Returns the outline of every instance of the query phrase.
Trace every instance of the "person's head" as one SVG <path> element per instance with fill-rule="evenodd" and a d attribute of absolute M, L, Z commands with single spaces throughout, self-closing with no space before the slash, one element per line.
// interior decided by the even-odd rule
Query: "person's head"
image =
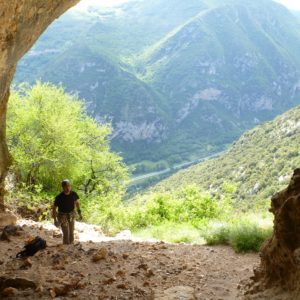
<path fill-rule="evenodd" d="M 63 191 L 65 194 L 69 194 L 71 191 L 71 184 L 69 180 L 67 179 L 66 179 L 62 181 L 62 185 Z"/>

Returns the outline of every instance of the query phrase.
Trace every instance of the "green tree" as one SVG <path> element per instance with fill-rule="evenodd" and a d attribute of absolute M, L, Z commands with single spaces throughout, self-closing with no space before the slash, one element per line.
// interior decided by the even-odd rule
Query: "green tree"
<path fill-rule="evenodd" d="M 87 115 L 83 102 L 64 91 L 63 87 L 57 87 L 48 83 L 44 84 L 37 82 L 35 86 L 31 87 L 26 84 L 21 85 L 12 93 L 8 110 L 7 136 L 9 148 L 14 160 L 14 169 L 19 174 L 20 180 L 28 186 L 42 185 L 44 191 L 53 191 L 57 189 L 60 182 L 63 178 L 71 178 L 74 184 L 86 194 L 96 193 L 106 195 L 112 190 L 117 191 L 124 189 L 124 183 L 127 177 L 127 170 L 120 156 L 110 152 L 108 138 L 112 128 L 108 125 L 101 125 Z"/>

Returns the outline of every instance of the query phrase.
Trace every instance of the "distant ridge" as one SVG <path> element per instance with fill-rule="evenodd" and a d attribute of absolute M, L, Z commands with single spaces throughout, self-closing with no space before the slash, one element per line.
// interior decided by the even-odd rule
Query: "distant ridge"
<path fill-rule="evenodd" d="M 101 122 L 111 122 L 114 128 L 112 139 L 113 150 L 120 152 L 128 163 L 137 163 L 147 171 L 147 165 L 156 162 L 157 169 L 163 164 L 168 166 L 196 159 L 222 150 L 240 136 L 244 131 L 272 118 L 300 103 L 300 20 L 283 6 L 269 0 L 217 0 L 213 1 L 195 0 L 155 0 L 151 1 L 132 1 L 116 8 L 105 8 L 88 12 L 80 16 L 69 12 L 52 25 L 28 54 L 19 64 L 15 82 L 42 80 L 63 84 L 67 89 L 86 99 L 89 112 Z"/>

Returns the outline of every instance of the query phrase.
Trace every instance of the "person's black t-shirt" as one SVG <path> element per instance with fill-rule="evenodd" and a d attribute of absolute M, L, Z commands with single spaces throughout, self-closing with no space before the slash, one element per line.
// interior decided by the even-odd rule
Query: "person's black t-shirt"
<path fill-rule="evenodd" d="M 62 213 L 69 213 L 73 211 L 75 207 L 75 203 L 79 198 L 76 192 L 72 191 L 71 192 L 69 195 L 67 195 L 63 192 L 56 196 L 55 200 L 54 205 L 58 207 L 58 211 Z"/>

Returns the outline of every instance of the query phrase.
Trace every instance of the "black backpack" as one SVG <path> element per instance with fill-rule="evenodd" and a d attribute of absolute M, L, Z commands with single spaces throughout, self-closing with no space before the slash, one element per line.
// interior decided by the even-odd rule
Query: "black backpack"
<path fill-rule="evenodd" d="M 20 258 L 29 256 L 33 256 L 38 251 L 46 248 L 46 241 L 40 237 L 38 236 L 28 244 L 24 246 L 24 250 L 23 250 L 16 255 L 16 258 Z"/>

